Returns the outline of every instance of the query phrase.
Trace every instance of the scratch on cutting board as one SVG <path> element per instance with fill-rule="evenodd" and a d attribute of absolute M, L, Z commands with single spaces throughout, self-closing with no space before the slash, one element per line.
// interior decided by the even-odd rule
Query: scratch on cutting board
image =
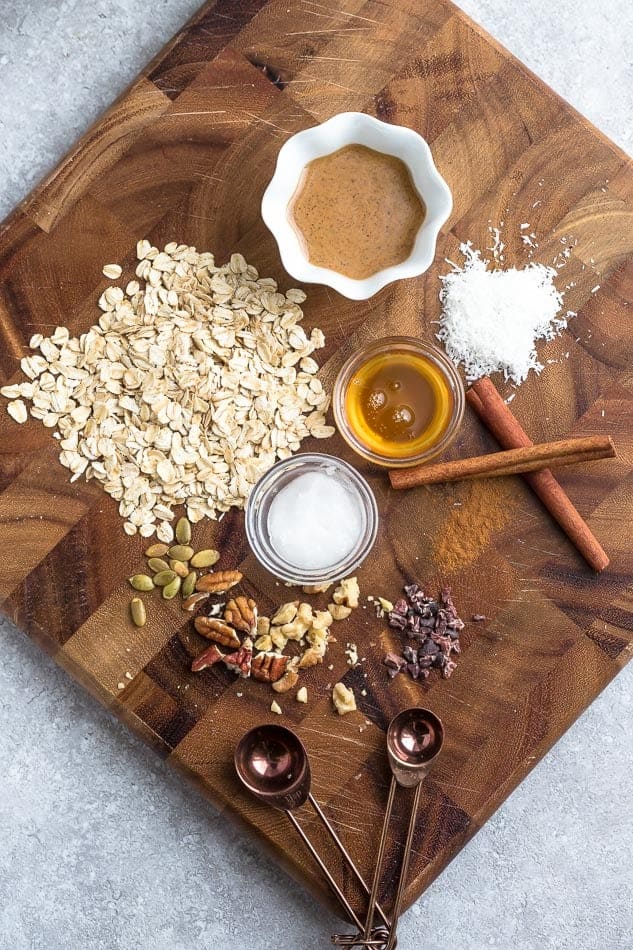
<path fill-rule="evenodd" d="M 362 63 L 364 60 L 339 57 L 318 55 L 313 55 L 305 54 L 299 58 L 311 61 L 310 62 L 318 60 L 353 63 Z"/>
<path fill-rule="evenodd" d="M 273 122 L 262 117 L 256 114 L 245 111 L 245 115 L 257 121 L 264 123 L 272 128 L 285 134 L 291 134 L 291 130 L 287 130 Z"/>
<path fill-rule="evenodd" d="M 369 28 L 361 27 L 348 27 L 343 28 L 338 28 L 326 30 L 317 30 L 295 31 L 284 34 L 287 36 L 309 36 L 321 34 L 329 34 L 334 33 L 336 34 L 350 32 L 367 32 Z"/>
<path fill-rule="evenodd" d="M 214 110 L 212 111 L 202 111 L 180 112 L 173 112 L 166 114 L 165 118 L 181 116 L 186 116 L 207 115 L 211 115 L 226 114 L 227 110 Z"/>
<path fill-rule="evenodd" d="M 350 738 L 352 737 L 346 737 L 336 733 L 332 734 L 318 729 L 310 728 L 305 728 L 304 731 L 308 732 L 312 732 L 320 736 L 350 743 L 358 746 L 362 748 L 366 748 L 366 744 L 361 740 Z"/>
<path fill-rule="evenodd" d="M 527 550 L 532 550 L 552 556 L 557 557 L 561 557 L 560 552 L 549 551 L 549 550 L 539 548 L 533 545 L 526 545 Z"/>
<path fill-rule="evenodd" d="M 208 28 L 200 28 L 200 32 L 213 38 L 214 39 L 219 39 L 224 38 L 233 39 L 235 34 L 231 32 L 221 33 L 217 32 L 212 29 Z"/>
<path fill-rule="evenodd" d="M 327 11 L 325 14 L 309 10 L 305 11 L 312 14 L 311 15 L 331 18 L 334 14 L 326 5 L 316 2 L 316 0 L 303 0 L 306 6 L 310 5 L 318 9 Z M 342 10 L 333 12 L 338 13 L 346 19 L 356 19 L 377 25 L 381 25 L 381 21 L 380 21 L 354 13 Z"/>

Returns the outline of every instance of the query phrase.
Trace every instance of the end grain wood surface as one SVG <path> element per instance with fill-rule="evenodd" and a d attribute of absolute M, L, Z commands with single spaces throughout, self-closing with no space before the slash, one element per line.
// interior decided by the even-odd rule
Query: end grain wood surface
<path fill-rule="evenodd" d="M 288 287 L 273 240 L 260 221 L 258 205 L 280 147 L 290 134 L 349 108 L 413 127 L 427 138 L 454 195 L 454 212 L 439 240 L 436 263 L 423 278 L 390 287 L 370 301 L 353 304 L 320 287 L 308 288 L 307 323 L 324 327 L 328 344 L 323 377 L 331 383 L 343 359 L 362 340 L 396 332 L 433 338 L 439 275 L 465 238 L 482 248 L 491 242 L 487 225 L 505 220 L 506 263 L 527 261 L 518 226 L 528 220 L 540 239 L 533 260 L 552 261 L 564 238 L 574 244 L 564 275 L 567 306 L 578 311 L 569 335 L 544 347 L 544 358 L 560 360 L 522 386 L 512 407 L 534 441 L 612 432 L 620 458 L 560 474 L 564 487 L 610 552 L 612 565 L 599 579 L 592 576 L 517 478 L 506 483 L 506 516 L 474 561 L 449 571 L 433 539 L 452 512 L 467 512 L 476 502 L 468 487 L 459 484 L 397 495 L 387 489 L 384 475 L 363 465 L 335 438 L 327 448 L 359 465 L 375 488 L 382 514 L 382 537 L 360 574 L 362 591 L 395 597 L 403 578 L 451 583 L 463 617 L 482 612 L 490 619 L 463 632 L 464 653 L 451 681 L 387 681 L 380 657 L 395 638 L 367 609 L 339 628 L 330 663 L 305 677 L 312 701 L 306 706 L 285 700 L 285 720 L 297 729 L 312 756 L 316 794 L 367 876 L 387 785 L 383 730 L 392 714 L 407 704 L 425 703 L 443 718 L 447 732 L 445 752 L 424 789 L 407 903 L 418 895 L 631 656 L 631 371 L 632 335 L 628 311 L 633 283 L 633 177 L 630 160 L 448 2 L 350 0 L 337 4 L 221 0 L 204 8 L 0 230 L 0 376 L 4 384 L 15 379 L 30 336 L 61 323 L 80 333 L 95 320 L 103 263 L 119 259 L 131 277 L 137 238 L 188 241 L 224 260 L 234 249 Z M 194 642 L 176 605 L 160 605 L 141 632 L 128 625 L 126 577 L 141 563 L 142 541 L 125 537 L 113 502 L 92 484 L 69 484 L 49 432 L 33 421 L 19 428 L 3 412 L 0 418 L 0 544 L 15 554 L 0 565 L 0 598 L 4 611 L 79 681 L 197 784 L 203 794 L 251 828 L 289 870 L 325 898 L 322 881 L 287 830 L 284 818 L 252 802 L 236 785 L 230 763 L 234 744 L 246 728 L 269 717 L 270 693 L 215 669 L 194 677 L 186 670 Z M 243 564 L 247 590 L 267 608 L 286 594 L 256 566 L 245 545 L 242 514 L 234 513 L 218 525 L 199 526 L 195 541 L 222 548 L 225 564 Z M 333 715 L 326 684 L 342 677 L 358 693 L 360 713 L 340 719 Z M 453 453 L 472 455 L 492 450 L 494 444 L 471 415 Z M 353 639 L 366 660 L 356 671 L 346 667 L 344 646 Z M 325 841 L 324 850 L 358 907 L 359 896 Z M 388 867 L 396 868 L 400 851 L 393 846 Z M 134 677 L 124 691 L 117 688 L 127 671 Z M 306 815 L 306 829 L 319 830 Z"/>

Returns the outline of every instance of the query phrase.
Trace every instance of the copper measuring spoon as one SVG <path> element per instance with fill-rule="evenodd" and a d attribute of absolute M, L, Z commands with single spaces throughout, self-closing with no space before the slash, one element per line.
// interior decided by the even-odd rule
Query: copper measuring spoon
<path fill-rule="evenodd" d="M 363 930 L 362 923 L 292 812 L 308 801 L 313 808 L 365 892 L 369 895 L 369 888 L 335 831 L 310 791 L 311 773 L 307 752 L 298 736 L 288 728 L 274 724 L 265 724 L 253 728 L 244 735 L 236 747 L 234 759 L 236 771 L 243 785 L 260 801 L 280 810 L 284 811 L 318 865 L 348 916 L 359 929 Z M 381 929 L 379 935 L 368 938 L 367 946 L 384 947 L 387 932 Z M 389 927 L 389 920 L 378 905 L 371 911 L 377 910 L 385 924 Z"/>
<path fill-rule="evenodd" d="M 418 707 L 413 707 L 400 712 L 390 723 L 387 732 L 387 751 L 392 775 L 370 897 L 368 914 L 362 934 L 356 937 L 356 945 L 348 935 L 338 935 L 335 941 L 339 946 L 370 945 L 375 903 L 381 878 L 388 830 L 397 785 L 416 788 L 410 817 L 397 890 L 392 913 L 392 922 L 385 950 L 392 950 L 396 945 L 396 930 L 406 884 L 422 784 L 422 782 L 441 749 L 444 736 L 443 726 L 440 719 L 431 711 Z"/>

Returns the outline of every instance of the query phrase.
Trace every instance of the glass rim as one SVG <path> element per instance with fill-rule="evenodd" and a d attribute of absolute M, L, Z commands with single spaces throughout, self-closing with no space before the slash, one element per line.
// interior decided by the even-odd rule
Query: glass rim
<path fill-rule="evenodd" d="M 376 540 L 379 522 L 378 508 L 374 493 L 365 478 L 351 465 L 343 459 L 323 453 L 307 452 L 296 454 L 275 463 L 258 481 L 253 488 L 247 501 L 245 512 L 245 526 L 247 539 L 251 550 L 261 565 L 278 579 L 296 585 L 311 585 L 329 581 L 334 582 L 350 575 L 361 565 L 371 550 Z M 353 486 L 363 506 L 365 526 L 358 542 L 345 558 L 328 567 L 310 570 L 297 568 L 279 556 L 268 540 L 265 526 L 261 522 L 265 501 L 279 483 L 279 476 L 295 466 L 301 475 L 301 469 L 313 470 L 326 465 L 330 465 L 346 476 Z"/>
<path fill-rule="evenodd" d="M 459 430 L 465 412 L 465 387 L 456 366 L 440 348 L 415 337 L 393 335 L 374 340 L 362 347 L 347 359 L 338 373 L 333 390 L 332 407 L 336 425 L 342 437 L 353 450 L 364 459 L 382 467 L 393 468 L 404 468 L 423 463 L 436 457 L 452 443 Z M 350 379 L 355 371 L 372 356 L 388 348 L 415 351 L 431 360 L 443 373 L 449 384 L 455 401 L 449 422 L 441 438 L 422 452 L 399 458 L 392 458 L 373 451 L 358 438 L 349 424 L 345 409 L 345 397 Z"/>

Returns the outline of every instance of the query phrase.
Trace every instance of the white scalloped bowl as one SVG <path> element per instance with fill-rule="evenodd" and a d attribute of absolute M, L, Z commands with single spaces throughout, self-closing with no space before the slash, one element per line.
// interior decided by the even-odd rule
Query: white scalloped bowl
<path fill-rule="evenodd" d="M 452 208 L 452 196 L 448 186 L 437 170 L 428 144 L 418 133 L 406 127 L 388 124 L 362 113 L 349 112 L 339 114 L 319 125 L 295 134 L 282 147 L 278 156 L 275 172 L 263 196 L 261 209 L 263 220 L 276 239 L 284 269 L 299 282 L 326 284 L 350 299 L 367 299 L 395 280 L 419 276 L 429 268 L 434 259 L 439 231 L 450 215 Z M 330 269 L 313 265 L 307 258 L 297 234 L 290 221 L 288 208 L 306 165 L 311 161 L 353 144 L 358 144 L 401 159 L 409 170 L 412 180 L 426 207 L 426 216 L 419 230 L 411 253 L 405 261 L 380 271 L 363 280 L 352 279 Z"/>

